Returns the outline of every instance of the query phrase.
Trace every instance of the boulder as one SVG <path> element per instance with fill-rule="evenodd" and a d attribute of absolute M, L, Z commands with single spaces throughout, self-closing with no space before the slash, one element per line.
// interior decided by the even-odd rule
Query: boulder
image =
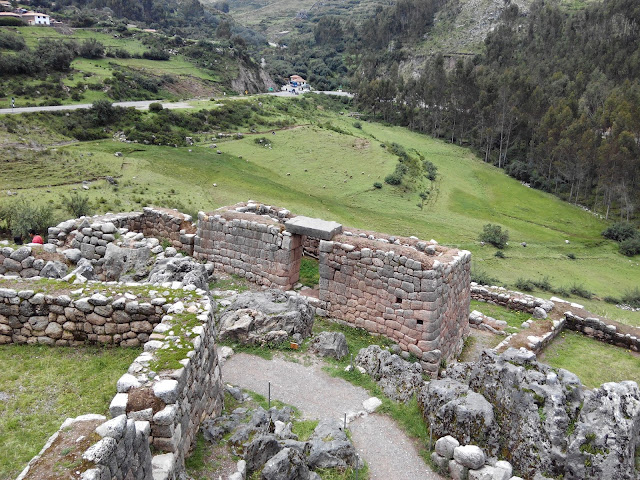
<path fill-rule="evenodd" d="M 298 334 L 305 338 L 310 336 L 314 318 L 312 309 L 305 298 L 277 290 L 268 290 L 261 292 L 246 292 L 238 295 L 232 303 L 222 313 L 220 321 L 220 340 L 229 339 L 249 344 L 278 343 L 289 337 Z"/>
<path fill-rule="evenodd" d="M 254 437 L 252 441 L 245 447 L 245 457 L 247 472 L 249 474 L 261 469 L 265 463 L 279 452 L 282 448 L 274 435 L 268 434 L 262 434 Z"/>
<path fill-rule="evenodd" d="M 418 392 L 424 382 L 422 376 L 422 366 L 418 363 L 413 363 L 403 360 L 400 356 L 393 354 L 377 345 L 372 345 L 364 349 L 361 349 L 355 360 L 356 365 L 361 366 L 373 379 L 377 381 L 384 392 L 388 397 L 396 401 L 407 402 Z"/>
<path fill-rule="evenodd" d="M 303 456 L 298 450 L 291 448 L 284 448 L 279 452 L 267 461 L 262 471 L 261 476 L 262 480 L 309 480 L 310 476 L 310 471 Z"/>
<path fill-rule="evenodd" d="M 162 258 L 156 261 L 149 275 L 148 283 L 180 282 L 183 285 L 192 285 L 208 292 L 209 276 L 206 266 L 188 257 L 172 257 L 170 258 Z"/>
<path fill-rule="evenodd" d="M 593 477 L 567 476 L 566 469 L 571 450 L 569 446 L 574 437 L 568 439 L 567 432 L 571 424 L 576 426 L 575 436 L 581 431 L 582 414 L 578 417 L 583 399 L 587 405 L 584 390 L 576 376 L 565 370 L 554 371 L 550 367 L 537 362 L 534 354 L 530 351 L 510 349 L 500 355 L 487 349 L 477 362 L 454 364 L 447 369 L 447 378 L 430 382 L 421 390 L 418 401 L 427 423 L 432 423 L 434 435 L 439 436 L 450 434 L 465 444 L 476 444 L 489 455 L 507 460 L 526 478 L 533 477 L 536 472 L 546 472 L 553 477 L 563 475 L 567 478 L 626 478 L 606 475 Z M 596 427 L 600 431 L 606 431 L 606 423 L 612 420 L 624 406 L 620 405 L 604 409 L 598 416 L 604 422 Z M 574 440 L 576 455 L 580 453 L 580 440 Z M 607 440 L 613 445 L 619 444 L 610 434 Z"/>
<path fill-rule="evenodd" d="M 119 247 L 112 243 L 108 243 L 104 257 L 103 272 L 106 281 L 120 280 L 125 281 L 131 276 L 128 272 L 134 272 L 133 277 L 134 280 L 139 280 L 146 276 L 147 266 L 151 253 L 149 248 L 145 247 L 135 248 L 127 248 Z"/>
<path fill-rule="evenodd" d="M 585 394 L 584 404 L 568 447 L 566 469 L 564 478 L 570 480 L 585 478 L 607 478 L 624 480 L 637 478 L 634 456 L 640 441 L 640 391 L 635 381 L 624 381 L 619 383 L 605 383 L 599 388 Z"/>
<path fill-rule="evenodd" d="M 342 428 L 342 422 L 335 420 L 321 420 L 315 429 L 308 442 L 310 448 L 307 463 L 312 469 L 325 468 L 341 468 L 354 467 L 362 463 L 353 445 Z"/>
<path fill-rule="evenodd" d="M 67 265 L 61 262 L 57 261 L 48 261 L 45 265 L 40 272 L 40 276 L 42 277 L 59 279 L 64 277 L 67 273 L 68 269 Z"/>
<path fill-rule="evenodd" d="M 313 352 L 325 357 L 330 357 L 339 360 L 348 355 L 348 348 L 345 336 L 342 332 L 328 332 L 321 332 L 316 336 L 315 336 L 309 348 L 311 352 Z"/>
<path fill-rule="evenodd" d="M 439 455 L 449 460 L 453 458 L 454 449 L 460 445 L 458 441 L 453 437 L 448 435 L 438 439 L 435 444 L 435 452 Z"/>
<path fill-rule="evenodd" d="M 454 460 L 466 467 L 472 469 L 479 469 L 483 467 L 485 463 L 485 454 L 478 446 L 472 445 L 467 445 L 463 446 L 459 446 L 454 449 Z"/>
<path fill-rule="evenodd" d="M 79 262 L 82 257 L 82 253 L 79 249 L 73 248 L 62 251 L 63 255 L 71 262 L 75 264 Z"/>

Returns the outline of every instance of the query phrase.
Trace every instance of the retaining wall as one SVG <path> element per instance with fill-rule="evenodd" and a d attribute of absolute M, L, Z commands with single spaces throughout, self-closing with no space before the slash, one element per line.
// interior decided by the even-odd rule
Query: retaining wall
<path fill-rule="evenodd" d="M 166 302 L 165 298 L 155 298 L 149 302 L 140 302 L 121 296 L 111 298 L 98 294 L 73 300 L 67 295 L 56 296 L 37 293 L 33 290 L 17 290 L 0 288 L 0 344 L 16 343 L 21 344 L 44 344 L 62 346 L 75 346 L 87 343 L 96 343 L 120 346 L 139 346 L 147 341 L 154 328 L 161 320 Z"/>
<path fill-rule="evenodd" d="M 544 308 L 547 312 L 553 308 L 553 302 L 522 293 L 509 291 L 503 287 L 490 287 L 479 285 L 472 283 L 470 289 L 471 298 L 478 300 L 492 303 L 512 309 L 529 313 L 533 313 L 536 307 Z"/>
<path fill-rule="evenodd" d="M 635 351 L 640 351 L 640 339 L 636 336 L 626 333 L 617 332 L 617 327 L 606 323 L 600 319 L 591 317 L 583 318 L 570 312 L 565 312 L 565 327 L 571 330 L 579 332 L 597 340 L 612 344 L 616 346 Z"/>
<path fill-rule="evenodd" d="M 46 250 L 52 246 L 25 246 L 14 249 L 10 247 L 0 248 L 0 274 L 18 275 L 22 278 L 30 278 L 38 276 L 51 277 L 64 275 L 68 268 L 64 256 Z"/>
<path fill-rule="evenodd" d="M 205 418 L 218 415 L 223 406 L 223 387 L 214 338 L 215 333 L 214 310 L 205 292 L 188 288 L 182 293 L 172 292 L 179 301 L 168 302 L 161 298 L 154 299 L 155 304 L 143 303 L 120 295 L 110 298 L 97 293 L 83 299 L 73 300 L 67 295 L 50 296 L 23 290 L 0 289 L 1 307 L 14 313 L 17 306 L 18 315 L 0 316 L 1 325 L 9 326 L 9 317 L 14 322 L 19 318 L 21 309 L 53 309 L 61 313 L 48 312 L 52 319 L 42 331 L 44 323 L 26 337 L 26 343 L 50 343 L 58 345 L 76 345 L 92 339 L 88 334 L 85 339 L 71 338 L 72 332 L 59 323 L 58 317 L 65 315 L 64 309 L 73 310 L 73 315 L 89 316 L 107 312 L 98 307 L 112 309 L 110 317 L 99 315 L 106 320 L 125 314 L 129 316 L 131 322 L 112 323 L 131 327 L 138 322 L 151 324 L 155 317 L 159 320 L 147 335 L 144 349 L 117 383 L 117 393 L 108 408 L 113 419 L 99 426 L 95 430 L 102 438 L 84 452 L 82 480 L 123 479 L 174 480 L 184 466 L 184 458 L 192 446 L 201 422 Z M 50 441 L 41 454 L 30 462 L 20 478 L 31 479 L 38 478 L 38 462 L 46 462 L 48 457 L 56 454 Z M 51 327 L 54 323 L 56 331 L 69 338 L 52 336 Z M 156 453 L 152 458 L 146 455 L 150 444 Z M 116 342 L 114 333 L 109 343 L 124 345 L 126 341 Z M 145 315 L 144 311 L 149 312 L 145 321 L 136 315 Z M 172 290 L 171 285 L 167 284 L 158 288 Z M 29 317 L 25 323 L 31 325 L 34 317 Z M 133 340 L 140 342 L 139 332 Z M 96 334 L 95 341 L 101 341 L 101 336 Z M 93 308 L 91 314 L 82 310 Z M 88 322 L 80 321 L 83 326 Z"/>
<path fill-rule="evenodd" d="M 319 313 L 342 319 L 354 326 L 364 328 L 371 332 L 384 335 L 398 342 L 401 348 L 414 354 L 418 357 L 426 370 L 432 374 L 438 371 L 441 360 L 450 361 L 460 352 L 464 338 L 469 332 L 468 316 L 469 312 L 470 253 L 433 247 L 429 255 L 409 246 L 402 247 L 372 240 L 341 235 L 330 241 L 320 241 L 320 289 L 319 296 L 325 310 Z"/>
<path fill-rule="evenodd" d="M 212 262 L 216 269 L 223 270 L 228 273 L 242 276 L 253 282 L 263 285 L 289 289 L 298 281 L 302 250 L 302 240 L 300 236 L 284 231 L 284 226 L 269 216 L 259 216 L 247 213 L 234 211 L 221 211 L 212 215 L 199 213 L 194 257 Z"/>

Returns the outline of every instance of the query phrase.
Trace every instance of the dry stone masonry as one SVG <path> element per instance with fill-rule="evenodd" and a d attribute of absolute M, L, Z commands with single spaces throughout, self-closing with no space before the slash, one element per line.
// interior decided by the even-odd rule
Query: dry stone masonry
<path fill-rule="evenodd" d="M 470 263 L 470 252 L 445 249 L 436 245 L 429 245 L 430 255 L 424 246 L 400 246 L 365 238 L 341 235 L 331 241 L 320 241 L 320 299 L 322 308 L 319 312 L 392 339 L 404 350 L 414 354 L 428 373 L 436 374 L 442 361 L 450 361 L 460 353 L 464 337 L 468 334 Z"/>

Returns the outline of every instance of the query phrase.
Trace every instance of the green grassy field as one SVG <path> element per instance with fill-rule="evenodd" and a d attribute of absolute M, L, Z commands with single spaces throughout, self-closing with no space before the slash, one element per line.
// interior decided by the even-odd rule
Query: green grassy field
<path fill-rule="evenodd" d="M 590 338 L 576 332 L 564 331 L 559 337 L 555 339 L 539 357 L 540 361 L 557 368 L 563 368 L 576 374 L 586 387 L 595 388 L 606 382 L 616 382 L 626 380 L 640 381 L 640 355 Z"/>
<path fill-rule="evenodd" d="M 191 214 L 250 199 L 285 207 L 296 213 L 338 221 L 348 226 L 400 235 L 412 235 L 472 251 L 474 270 L 483 270 L 504 285 L 513 287 L 519 278 L 536 279 L 546 277 L 555 288 L 581 285 L 601 298 L 608 295 L 615 296 L 640 284 L 640 258 L 627 258 L 617 252 L 617 245 L 599 235 L 608 224 L 592 214 L 543 192 L 525 187 L 496 168 L 483 163 L 471 151 L 400 128 L 362 121 L 362 129 L 353 127 L 353 119 L 317 107 L 302 109 L 299 102 L 290 102 L 285 117 L 297 127 L 273 130 L 268 121 L 283 120 L 282 109 L 274 115 L 272 105 L 286 100 L 258 97 L 248 101 L 263 102 L 262 124 L 254 126 L 260 134 L 247 134 L 249 127 L 240 127 L 246 136 L 240 140 L 213 140 L 211 134 L 199 134 L 200 142 L 190 148 L 179 148 L 126 144 L 109 140 L 80 143 L 60 148 L 71 167 L 85 163 L 94 171 L 93 177 L 113 174 L 121 183 L 116 188 L 103 181 L 93 182 L 89 194 L 101 211 L 130 210 L 151 204 L 182 209 Z M 419 207 L 417 194 L 384 184 L 380 190 L 372 186 L 394 170 L 397 160 L 385 147 L 394 141 L 411 153 L 418 152 L 439 167 L 436 187 L 422 211 Z M 69 182 L 75 175 L 78 182 L 85 179 L 80 173 L 49 176 L 37 189 L 34 184 L 35 171 L 26 175 L 16 175 L 2 180 L 2 190 L 29 187 L 20 194 L 55 203 L 74 186 L 56 184 Z M 504 251 L 506 258 L 495 258 L 496 248 L 480 245 L 477 239 L 485 223 L 499 224 L 510 232 L 510 244 Z M 640 326 L 640 312 L 625 312 L 603 302 L 572 297 L 595 311 L 626 323 Z M 342 134 L 326 127 L 327 122 L 351 134 Z M 254 141 L 263 137 L 271 143 L 269 148 Z M 532 292 L 548 298 L 552 293 Z M 114 157 L 115 151 L 122 151 L 124 157 Z"/>
<path fill-rule="evenodd" d="M 108 406 L 116 390 L 116 382 L 139 353 L 140 349 L 104 349 L 87 347 L 77 348 L 9 345 L 0 347 L 0 394 L 0 467 L 0 480 L 10 480 L 16 477 L 31 458 L 39 452 L 48 437 L 55 432 L 66 418 L 89 413 L 108 414 Z"/>

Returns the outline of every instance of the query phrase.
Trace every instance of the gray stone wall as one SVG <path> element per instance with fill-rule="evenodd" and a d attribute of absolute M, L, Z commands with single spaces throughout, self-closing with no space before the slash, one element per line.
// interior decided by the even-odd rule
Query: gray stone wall
<path fill-rule="evenodd" d="M 619 332 L 615 325 L 608 324 L 604 321 L 600 319 L 591 317 L 583 318 L 570 312 L 565 312 L 564 326 L 568 329 L 582 333 L 597 340 L 612 344 L 616 346 L 637 352 L 640 351 L 640 340 L 637 336 L 626 333 Z"/>
<path fill-rule="evenodd" d="M 470 266 L 470 253 L 465 251 L 454 251 L 432 247 L 428 254 L 411 246 L 400 246 L 363 238 L 351 238 L 345 235 L 336 237 L 333 241 L 321 241 L 319 246 L 320 278 L 320 300 L 324 304 L 319 313 L 341 319 L 354 326 L 387 336 L 397 342 L 403 350 L 411 352 L 419 358 L 424 368 L 431 374 L 437 373 L 442 360 L 449 361 L 460 352 L 464 338 L 468 333 Z"/>
<path fill-rule="evenodd" d="M 203 291 L 196 290 L 196 295 L 185 290 L 193 300 L 145 306 L 161 309 L 162 316 L 144 345 L 144 352 L 138 356 L 117 383 L 117 393 L 110 405 L 111 420 L 101 424 L 94 430 L 102 438 L 86 450 L 83 457 L 90 465 L 81 476 L 82 480 L 122 479 L 149 480 L 175 480 L 184 467 L 184 458 L 192 446 L 202 420 L 219 414 L 223 405 L 223 392 L 222 377 L 216 350 L 214 312 L 210 301 Z M 37 295 L 46 300 L 31 305 L 66 306 L 74 309 L 83 302 L 96 308 L 111 306 L 113 313 L 140 310 L 142 303 L 124 298 L 105 298 L 98 294 L 74 302 L 67 296 L 48 296 L 30 291 L 17 292 L 7 289 L 0 289 L 4 305 L 14 306 L 22 304 L 21 294 L 33 300 Z M 30 479 L 29 472 L 36 468 L 38 458 L 56 453 L 49 449 L 52 439 L 39 455 L 30 462 L 20 478 Z M 153 445 L 155 454 L 151 459 L 148 446 Z M 58 343 L 62 338 L 50 342 L 35 340 L 39 343 Z M 28 338 L 52 338 L 45 335 Z M 80 341 L 68 339 L 70 345 Z"/>
<path fill-rule="evenodd" d="M 0 288 L 0 344 L 43 344 L 61 346 L 75 346 L 87 343 L 96 343 L 121 346 L 138 346 L 148 341 L 153 329 L 161 320 L 166 302 L 165 298 L 156 298 L 148 302 L 139 302 L 121 295 L 113 298 L 98 294 L 73 300 L 69 295 L 47 295 L 31 289 L 17 291 L 13 289 Z"/>
<path fill-rule="evenodd" d="M 285 231 L 281 224 L 267 216 L 262 216 L 232 211 L 221 211 L 212 215 L 199 214 L 194 256 L 198 259 L 205 259 L 213 263 L 216 269 L 242 276 L 258 284 L 288 289 L 298 281 L 302 249 L 301 237 Z"/>
<path fill-rule="evenodd" d="M 48 229 L 48 242 L 58 246 L 68 245 L 82 250 L 83 257 L 92 260 L 98 260 L 104 256 L 107 244 L 113 242 L 118 234 L 117 229 L 125 228 L 130 231 L 141 233 L 145 236 L 170 241 L 173 247 L 192 255 L 196 228 L 192 222 L 191 216 L 174 210 L 155 207 L 145 207 L 142 212 L 135 212 L 112 214 L 68 220 Z"/>
<path fill-rule="evenodd" d="M 8 246 L 0 248 L 0 275 L 15 275 L 24 278 L 32 278 L 37 276 L 52 277 L 59 277 L 65 274 L 68 268 L 64 257 L 48 250 L 50 246 L 25 246 L 14 249 Z"/>

